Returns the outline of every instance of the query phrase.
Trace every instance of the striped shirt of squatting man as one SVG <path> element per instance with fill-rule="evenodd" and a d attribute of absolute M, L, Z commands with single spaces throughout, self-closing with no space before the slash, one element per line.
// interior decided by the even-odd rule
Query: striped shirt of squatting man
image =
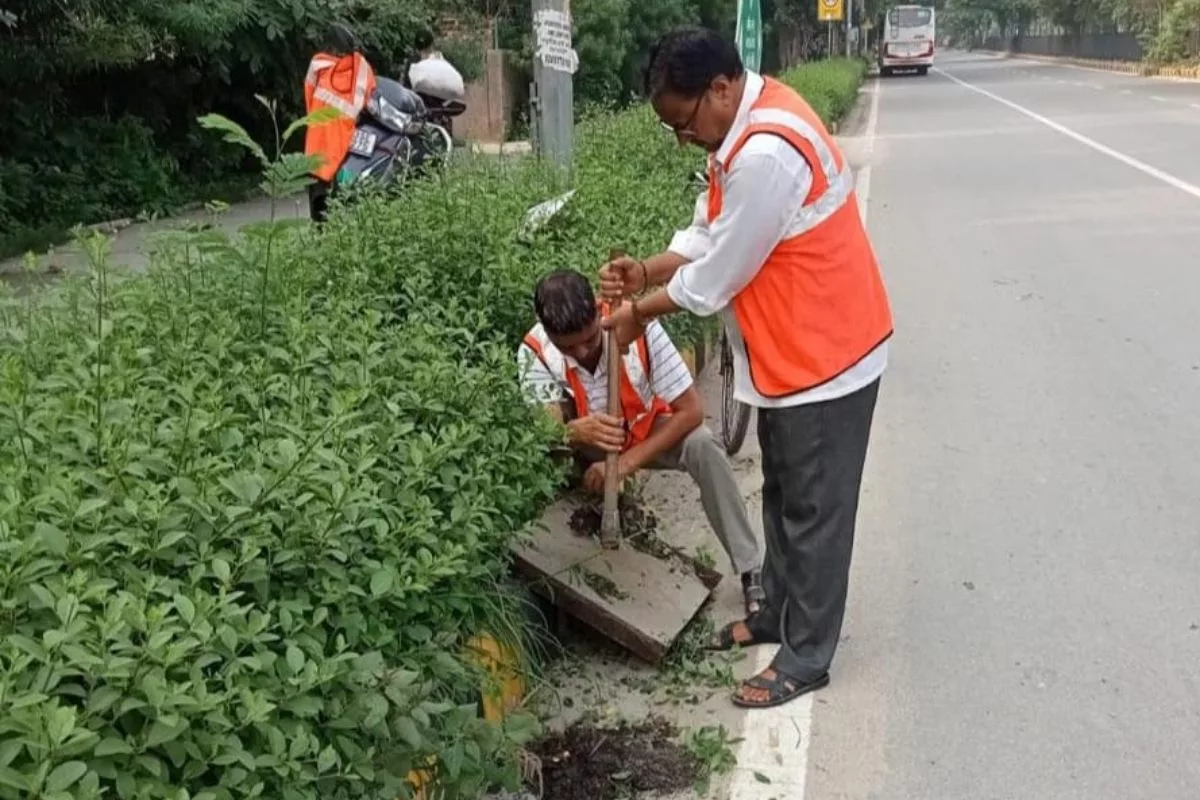
<path fill-rule="evenodd" d="M 646 328 L 645 335 L 650 367 L 650 387 L 655 396 L 669 404 L 675 401 L 694 384 L 693 377 L 678 350 L 661 324 L 652 321 Z M 528 344 L 523 343 L 518 349 L 518 362 L 521 369 L 523 390 L 530 401 L 543 404 L 556 403 L 569 393 L 569 387 L 556 378 Z M 594 372 L 589 372 L 568 355 L 562 354 L 569 366 L 574 369 L 587 395 L 587 406 L 591 413 L 609 413 L 607 406 L 607 338 L 605 336 L 604 350 Z"/>

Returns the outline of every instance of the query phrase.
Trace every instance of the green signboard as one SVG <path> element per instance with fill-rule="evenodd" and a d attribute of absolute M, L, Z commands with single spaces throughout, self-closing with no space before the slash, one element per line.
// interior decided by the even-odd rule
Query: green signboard
<path fill-rule="evenodd" d="M 736 41 L 745 69 L 757 72 L 761 69 L 762 42 L 762 21 L 760 4 L 759 0 L 739 0 L 736 36 Z"/>

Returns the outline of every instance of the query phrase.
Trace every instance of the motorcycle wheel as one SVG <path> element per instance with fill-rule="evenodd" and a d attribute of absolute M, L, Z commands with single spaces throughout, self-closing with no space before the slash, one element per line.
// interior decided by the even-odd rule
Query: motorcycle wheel
<path fill-rule="evenodd" d="M 422 133 L 419 148 L 421 152 L 420 159 L 421 166 L 429 166 L 440 173 L 448 163 L 453 147 L 452 137 L 445 127 L 434 123 L 428 123 Z"/>

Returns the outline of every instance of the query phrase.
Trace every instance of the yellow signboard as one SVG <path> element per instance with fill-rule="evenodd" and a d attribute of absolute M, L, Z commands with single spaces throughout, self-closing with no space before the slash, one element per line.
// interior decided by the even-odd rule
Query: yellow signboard
<path fill-rule="evenodd" d="M 822 22 L 835 22 L 844 20 L 844 0 L 817 0 L 817 4 L 818 20 Z"/>

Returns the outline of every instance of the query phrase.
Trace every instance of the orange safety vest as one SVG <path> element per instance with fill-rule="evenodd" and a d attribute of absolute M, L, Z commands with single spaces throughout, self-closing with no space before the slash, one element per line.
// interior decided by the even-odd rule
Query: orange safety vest
<path fill-rule="evenodd" d="M 731 306 L 745 344 L 751 381 L 763 397 L 782 398 L 821 386 L 846 372 L 890 337 L 894 329 L 890 306 L 875 254 L 858 211 L 853 175 L 842 152 L 814 110 L 798 93 L 774 79 L 766 78 L 764 89 L 750 111 L 748 124 L 734 142 L 722 166 L 710 157 L 707 215 L 710 224 L 720 215 L 723 199 L 720 178 L 729 172 L 737 155 L 750 136 L 768 134 L 782 137 L 800 152 L 812 170 L 812 186 L 801 208 L 808 223 L 800 232 L 776 245 L 753 280 L 733 299 Z"/>
<path fill-rule="evenodd" d="M 377 85 L 373 68 L 360 53 L 339 57 L 319 52 L 311 61 L 305 81 L 305 97 L 307 113 L 312 113 L 324 107 L 333 107 L 343 115 L 328 123 L 306 127 L 305 151 L 306 155 L 319 155 L 322 160 L 312 173 L 327 183 L 334 178 L 349 148 L 358 116 Z"/>
<path fill-rule="evenodd" d="M 623 451 L 648 438 L 658 417 L 673 413 L 670 405 L 654 394 L 651 379 L 651 369 L 647 343 L 644 335 L 639 338 L 623 357 L 621 374 L 619 379 L 621 414 L 628 424 L 628 431 Z M 524 341 L 560 384 L 564 384 L 569 388 L 577 418 L 587 416 L 590 412 L 587 392 L 575 368 L 568 364 L 565 355 L 553 345 L 540 323 L 524 337 Z"/>

